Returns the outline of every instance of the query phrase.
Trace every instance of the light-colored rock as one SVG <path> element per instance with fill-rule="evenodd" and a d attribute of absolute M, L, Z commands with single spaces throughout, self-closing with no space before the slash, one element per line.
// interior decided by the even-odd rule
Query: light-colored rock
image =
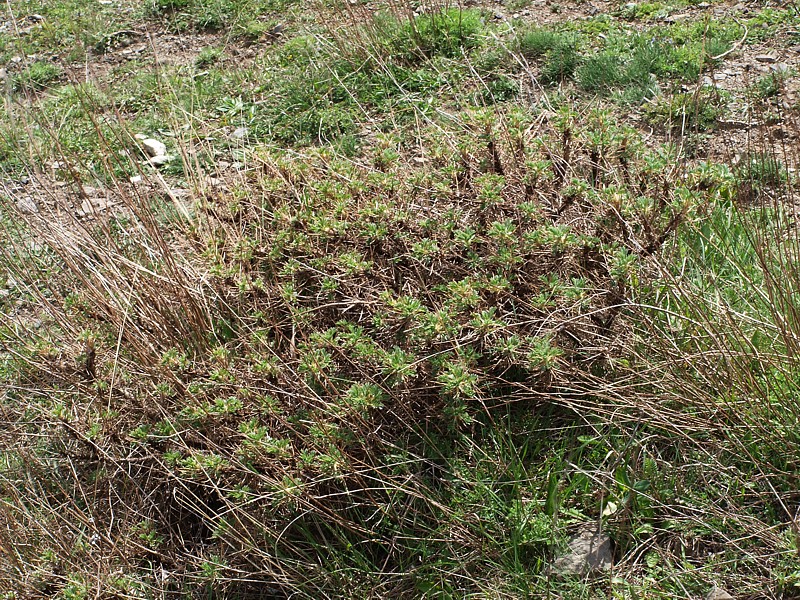
<path fill-rule="evenodd" d="M 175 158 L 171 155 L 168 155 L 158 155 L 154 156 L 149 159 L 150 164 L 157 167 L 163 166 L 172 161 Z"/>
<path fill-rule="evenodd" d="M 681 14 L 670 15 L 664 18 L 664 22 L 669 23 L 674 23 L 688 19 L 692 16 L 688 13 L 679 13 Z"/>
<path fill-rule="evenodd" d="M 167 152 L 166 144 L 152 138 L 146 138 L 140 141 L 144 152 L 150 157 L 156 157 L 165 156 Z"/>
<path fill-rule="evenodd" d="M 597 523 L 583 523 L 575 536 L 570 539 L 566 553 L 555 561 L 553 565 L 553 572 L 565 575 L 585 575 L 592 572 L 610 570 L 613 560 L 611 538 L 598 530 Z"/>
<path fill-rule="evenodd" d="M 53 175 L 57 177 L 64 174 L 68 172 L 68 168 L 66 163 L 62 161 L 53 161 L 51 165 L 51 169 L 53 173 Z"/>
<path fill-rule="evenodd" d="M 130 183 L 135 184 L 142 183 L 143 179 L 141 175 L 136 175 L 129 178 Z"/>
<path fill-rule="evenodd" d="M 733 596 L 731 596 L 725 589 L 714 586 L 706 596 L 705 600 L 735 600 Z"/>
<path fill-rule="evenodd" d="M 25 214 L 38 214 L 40 209 L 36 201 L 33 197 L 29 196 L 25 196 L 18 199 L 16 203 L 16 207 L 19 212 Z"/>
<path fill-rule="evenodd" d="M 97 197 L 95 198 L 87 198 L 83 200 L 81 207 L 76 214 L 80 217 L 86 217 L 109 209 L 114 203 L 109 197 Z"/>
<path fill-rule="evenodd" d="M 226 189 L 225 183 L 223 179 L 211 176 L 207 176 L 205 180 L 205 184 L 211 188 L 216 189 Z"/>
<path fill-rule="evenodd" d="M 777 62 L 777 57 L 773 54 L 761 54 L 754 57 L 757 62 L 771 64 Z"/>
<path fill-rule="evenodd" d="M 85 185 L 81 186 L 83 194 L 88 197 L 94 197 L 103 194 L 103 190 L 101 190 L 92 186 Z"/>

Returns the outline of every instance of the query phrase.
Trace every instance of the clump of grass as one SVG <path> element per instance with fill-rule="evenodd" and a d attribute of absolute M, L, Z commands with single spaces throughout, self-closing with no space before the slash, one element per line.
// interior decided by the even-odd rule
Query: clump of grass
<path fill-rule="evenodd" d="M 412 63 L 438 56 L 449 58 L 458 58 L 481 44 L 484 28 L 480 11 L 476 10 L 445 9 L 425 13 L 405 22 L 398 23 L 392 18 L 383 26 L 390 27 L 394 30 L 390 35 L 389 46 L 396 55 Z"/>
<path fill-rule="evenodd" d="M 628 82 L 623 71 L 623 66 L 618 55 L 611 53 L 602 53 L 587 59 L 581 67 L 577 76 L 580 87 L 590 91 L 608 93 L 613 89 Z"/>
<path fill-rule="evenodd" d="M 768 190 L 783 188 L 788 181 L 788 174 L 784 165 L 772 154 L 768 152 L 754 152 L 746 155 L 739 161 L 734 172 L 739 183 L 739 187 L 743 192 L 743 199 L 749 196 L 759 196 Z"/>
<path fill-rule="evenodd" d="M 278 24 L 276 21 L 248 20 L 233 33 L 236 37 L 245 39 L 254 42 L 273 32 Z"/>
<path fill-rule="evenodd" d="M 195 65 L 201 68 L 215 64 L 222 56 L 222 51 L 220 48 L 212 47 L 206 47 L 199 52 L 195 60 Z"/>
<path fill-rule="evenodd" d="M 25 90 L 33 92 L 41 91 L 50 86 L 61 77 L 62 71 L 58 65 L 51 62 L 43 61 L 36 61 L 30 65 L 19 75 L 15 79 L 14 87 L 18 90 Z"/>
<path fill-rule="evenodd" d="M 711 193 L 727 199 L 710 210 L 705 218 L 686 227 L 676 239 L 677 261 L 666 255 L 662 282 L 647 299 L 661 298 L 645 321 L 656 329 L 646 332 L 648 361 L 658 361 L 667 376 L 659 388 L 667 392 L 671 408 L 689 401 L 696 415 L 710 414 L 719 424 L 716 456 L 705 458 L 719 470 L 728 470 L 735 481 L 765 502 L 774 501 L 774 507 L 757 513 L 761 526 L 775 526 L 780 533 L 758 542 L 764 553 L 767 547 L 784 556 L 797 550 L 783 538 L 795 518 L 781 499 L 784 490 L 796 487 L 796 478 L 786 461 L 794 461 L 800 447 L 792 425 L 798 413 L 796 398 L 797 373 L 792 358 L 797 339 L 794 329 L 797 306 L 791 295 L 797 271 L 793 266 L 797 250 L 797 236 L 789 231 L 791 221 L 782 200 L 743 204 L 737 196 L 737 174 L 720 170 L 703 178 Z M 753 515 L 751 502 L 743 501 L 719 507 L 719 514 L 731 519 L 739 530 L 749 529 L 745 521 Z M 780 179 L 778 165 L 765 154 L 756 157 L 755 173 L 766 172 L 765 179 L 776 185 Z M 797 582 L 797 573 L 780 559 L 769 566 L 780 580 L 779 588 L 783 590 Z"/>
<path fill-rule="evenodd" d="M 784 90 L 786 82 L 790 75 L 790 72 L 779 71 L 765 74 L 750 86 L 750 92 L 756 99 L 764 100 L 777 97 Z"/>
<path fill-rule="evenodd" d="M 571 77 L 577 68 L 580 60 L 577 45 L 577 40 L 572 36 L 543 29 L 534 29 L 524 33 L 517 38 L 517 49 L 524 56 L 543 60 L 540 75 L 540 80 L 547 85 L 559 82 Z"/>
<path fill-rule="evenodd" d="M 627 104 L 640 104 L 642 100 L 656 96 L 660 91 L 659 80 L 664 74 L 664 64 L 669 51 L 663 46 L 641 38 L 634 42 L 630 51 L 609 50 L 588 58 L 583 63 L 577 73 L 577 82 L 584 90 L 601 95 L 615 95 Z"/>
<path fill-rule="evenodd" d="M 564 26 L 564 31 L 536 29 L 526 31 L 515 37 L 515 49 L 525 57 L 535 59 L 541 63 L 540 77 L 543 83 L 552 84 L 575 76 L 579 86 L 585 90 L 600 95 L 613 95 L 627 104 L 639 104 L 642 100 L 658 94 L 661 82 L 672 81 L 694 82 L 701 72 L 713 63 L 712 58 L 728 50 L 737 33 L 731 27 L 715 25 L 706 31 L 695 26 L 653 26 L 641 33 L 604 25 L 604 40 L 598 50 L 589 24 Z"/>
<path fill-rule="evenodd" d="M 171 29 L 179 32 L 194 31 L 219 31 L 226 30 L 246 36 L 259 37 L 263 32 L 261 22 L 255 17 L 275 11 L 286 11 L 297 0 L 147 0 L 146 5 L 153 16 L 164 19 Z"/>
<path fill-rule="evenodd" d="M 519 84 L 514 80 L 506 76 L 491 77 L 485 82 L 478 94 L 475 103 L 485 105 L 497 102 L 504 102 L 515 98 L 519 93 Z"/>
<path fill-rule="evenodd" d="M 688 132 L 695 131 L 703 132 L 713 129 L 718 120 L 724 115 L 726 98 L 722 92 L 703 88 L 693 93 L 680 93 L 661 98 L 653 105 L 647 108 L 648 117 L 656 124 L 674 131 Z"/>
<path fill-rule="evenodd" d="M 525 32 L 517 37 L 517 50 L 524 56 L 531 58 L 539 58 L 544 56 L 559 46 L 566 43 L 564 36 L 550 29 L 536 28 Z"/>

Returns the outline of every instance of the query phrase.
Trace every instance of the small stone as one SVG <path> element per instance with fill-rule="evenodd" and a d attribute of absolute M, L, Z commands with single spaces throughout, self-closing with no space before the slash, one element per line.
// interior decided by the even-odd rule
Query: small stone
<path fill-rule="evenodd" d="M 705 600 L 735 600 L 733 596 L 732 596 L 725 590 L 716 586 L 715 585 L 707 595 Z"/>
<path fill-rule="evenodd" d="M 576 535 L 572 537 L 568 545 L 568 552 L 555 561 L 553 568 L 555 572 L 567 575 L 585 575 L 592 572 L 610 570 L 613 562 L 612 549 L 612 543 L 609 537 L 598 530 L 597 523 L 584 523 Z"/>
<path fill-rule="evenodd" d="M 703 9 L 710 8 L 711 6 L 711 4 L 707 2 L 702 2 L 697 5 L 698 8 Z"/>
<path fill-rule="evenodd" d="M 130 183 L 135 184 L 142 183 L 143 179 L 141 175 L 137 175 L 129 178 Z"/>
<path fill-rule="evenodd" d="M 231 139 L 241 140 L 247 137 L 249 133 L 249 129 L 246 127 L 237 127 L 230 135 Z"/>
<path fill-rule="evenodd" d="M 754 57 L 757 62 L 771 64 L 777 62 L 777 56 L 770 54 L 761 54 Z"/>
<path fill-rule="evenodd" d="M 17 210 L 21 213 L 26 214 L 38 214 L 40 209 L 36 201 L 30 196 L 25 196 L 16 201 L 16 206 Z"/>
<path fill-rule="evenodd" d="M 147 138 L 140 141 L 144 152 L 151 157 L 158 157 L 165 156 L 167 152 L 166 144 L 152 138 Z"/>
<path fill-rule="evenodd" d="M 160 155 L 152 156 L 149 160 L 150 164 L 154 166 L 159 167 L 171 162 L 175 158 L 171 155 L 165 155 Z"/>
<path fill-rule="evenodd" d="M 85 217 L 100 212 L 104 211 L 111 207 L 113 203 L 109 198 L 93 198 L 91 199 L 85 199 L 82 203 L 81 207 L 77 212 L 78 217 Z"/>
<path fill-rule="evenodd" d="M 683 13 L 668 16 L 663 19 L 665 23 L 674 23 L 685 20 L 691 17 L 690 13 Z"/>
<path fill-rule="evenodd" d="M 59 186 L 68 184 L 65 180 L 70 179 L 70 165 L 63 161 L 54 161 L 51 165 L 51 170 L 53 178 L 57 181 Z"/>

